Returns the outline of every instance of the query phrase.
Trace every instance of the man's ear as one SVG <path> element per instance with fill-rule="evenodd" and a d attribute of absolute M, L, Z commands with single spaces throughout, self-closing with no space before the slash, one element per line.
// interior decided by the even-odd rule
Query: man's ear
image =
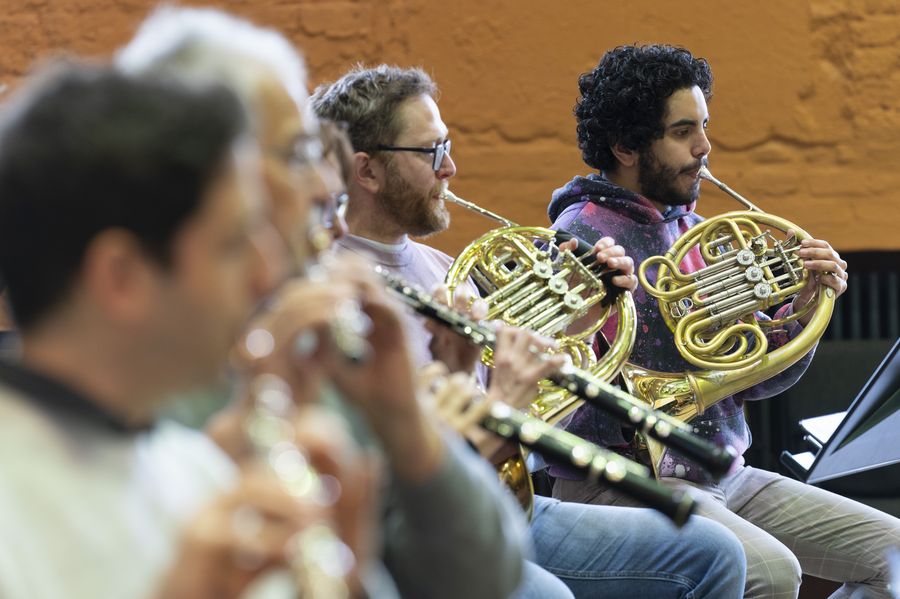
<path fill-rule="evenodd" d="M 147 254 L 133 234 L 121 229 L 110 229 L 100 233 L 91 242 L 85 252 L 81 270 L 83 283 L 82 288 L 103 312 L 115 320 L 125 323 L 140 322 L 151 311 L 156 300 L 154 291 L 157 286 L 160 266 Z"/>
<path fill-rule="evenodd" d="M 637 163 L 639 158 L 639 153 L 633 150 L 624 147 L 620 142 L 610 147 L 612 152 L 621 166 L 628 168 L 634 167 Z"/>
<path fill-rule="evenodd" d="M 379 191 L 383 185 L 385 174 L 385 167 L 380 161 L 372 157 L 368 153 L 362 152 L 356 152 L 354 155 L 353 176 L 355 181 L 358 186 L 373 195 Z"/>

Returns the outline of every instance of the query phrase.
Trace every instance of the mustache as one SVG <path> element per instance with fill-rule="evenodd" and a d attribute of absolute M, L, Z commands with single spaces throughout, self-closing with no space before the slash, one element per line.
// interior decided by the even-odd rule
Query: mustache
<path fill-rule="evenodd" d="M 704 157 L 704 158 L 689 166 L 682 169 L 680 173 L 686 174 L 691 172 L 696 171 L 702 167 L 708 167 L 708 159 Z"/>

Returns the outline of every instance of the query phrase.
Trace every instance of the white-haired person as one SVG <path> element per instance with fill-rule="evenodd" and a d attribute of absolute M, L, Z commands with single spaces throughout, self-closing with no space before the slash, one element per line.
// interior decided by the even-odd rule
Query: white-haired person
<path fill-rule="evenodd" d="M 507 597 L 518 585 L 528 544 L 521 512 L 497 483 L 495 474 L 457 437 L 447 432 L 421 407 L 413 378 L 413 362 L 395 316 L 366 267 L 347 263 L 328 268 L 315 264 L 316 234 L 334 218 L 334 192 L 343 189 L 335 166 L 324 160 L 316 118 L 309 109 L 302 58 L 280 34 L 214 10 L 164 8 L 147 19 L 133 40 L 119 52 L 116 63 L 124 72 L 170 76 L 197 84 L 220 83 L 234 90 L 249 107 L 263 168 L 265 188 L 271 200 L 270 217 L 292 257 L 287 269 L 294 277 L 259 321 L 273 334 L 271 356 L 282 356 L 280 374 L 291 386 L 298 402 L 319 400 L 324 394 L 376 441 L 385 460 L 389 479 L 383 523 L 383 561 L 401 594 L 410 597 Z M 369 323 L 367 360 L 353 363 L 327 356 L 330 335 L 297 334 L 298 330 L 326 332 L 337 317 L 336 308 L 349 292 Z M 210 425 L 213 434 L 234 456 L 243 453 L 238 427 L 250 405 L 241 396 Z M 298 338 L 305 350 L 295 350 Z"/>

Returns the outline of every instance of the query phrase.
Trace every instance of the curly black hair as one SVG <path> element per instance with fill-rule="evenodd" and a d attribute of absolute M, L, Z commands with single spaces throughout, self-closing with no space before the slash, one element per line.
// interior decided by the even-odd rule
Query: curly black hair
<path fill-rule="evenodd" d="M 617 144 L 634 151 L 642 151 L 664 134 L 663 123 L 667 99 L 678 90 L 698 86 L 708 101 L 711 97 L 712 75 L 708 62 L 702 58 L 696 58 L 684 48 L 662 45 L 620 46 L 604 54 L 596 68 L 579 76 L 580 97 L 574 109 L 577 122 L 577 139 L 585 164 L 602 171 L 615 171 L 618 163 L 610 148 Z"/>

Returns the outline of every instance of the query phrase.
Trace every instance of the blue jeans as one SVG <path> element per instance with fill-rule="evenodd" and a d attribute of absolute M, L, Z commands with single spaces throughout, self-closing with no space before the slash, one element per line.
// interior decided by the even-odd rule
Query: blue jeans
<path fill-rule="evenodd" d="M 562 580 L 531 561 L 525 561 L 522 576 L 522 582 L 517 592 L 513 595 L 514 599 L 574 599 L 573 593 Z"/>
<path fill-rule="evenodd" d="M 563 581 L 576 597 L 636 597 L 696 599 L 702 597 L 722 599 L 743 597 L 746 563 L 741 543 L 726 527 L 696 515 L 680 530 L 661 514 L 649 509 L 565 503 L 537 495 L 531 529 L 535 550 L 534 562 Z M 552 592 L 550 581 L 526 567 L 523 585 L 516 597 L 569 597 L 565 591 Z"/>

